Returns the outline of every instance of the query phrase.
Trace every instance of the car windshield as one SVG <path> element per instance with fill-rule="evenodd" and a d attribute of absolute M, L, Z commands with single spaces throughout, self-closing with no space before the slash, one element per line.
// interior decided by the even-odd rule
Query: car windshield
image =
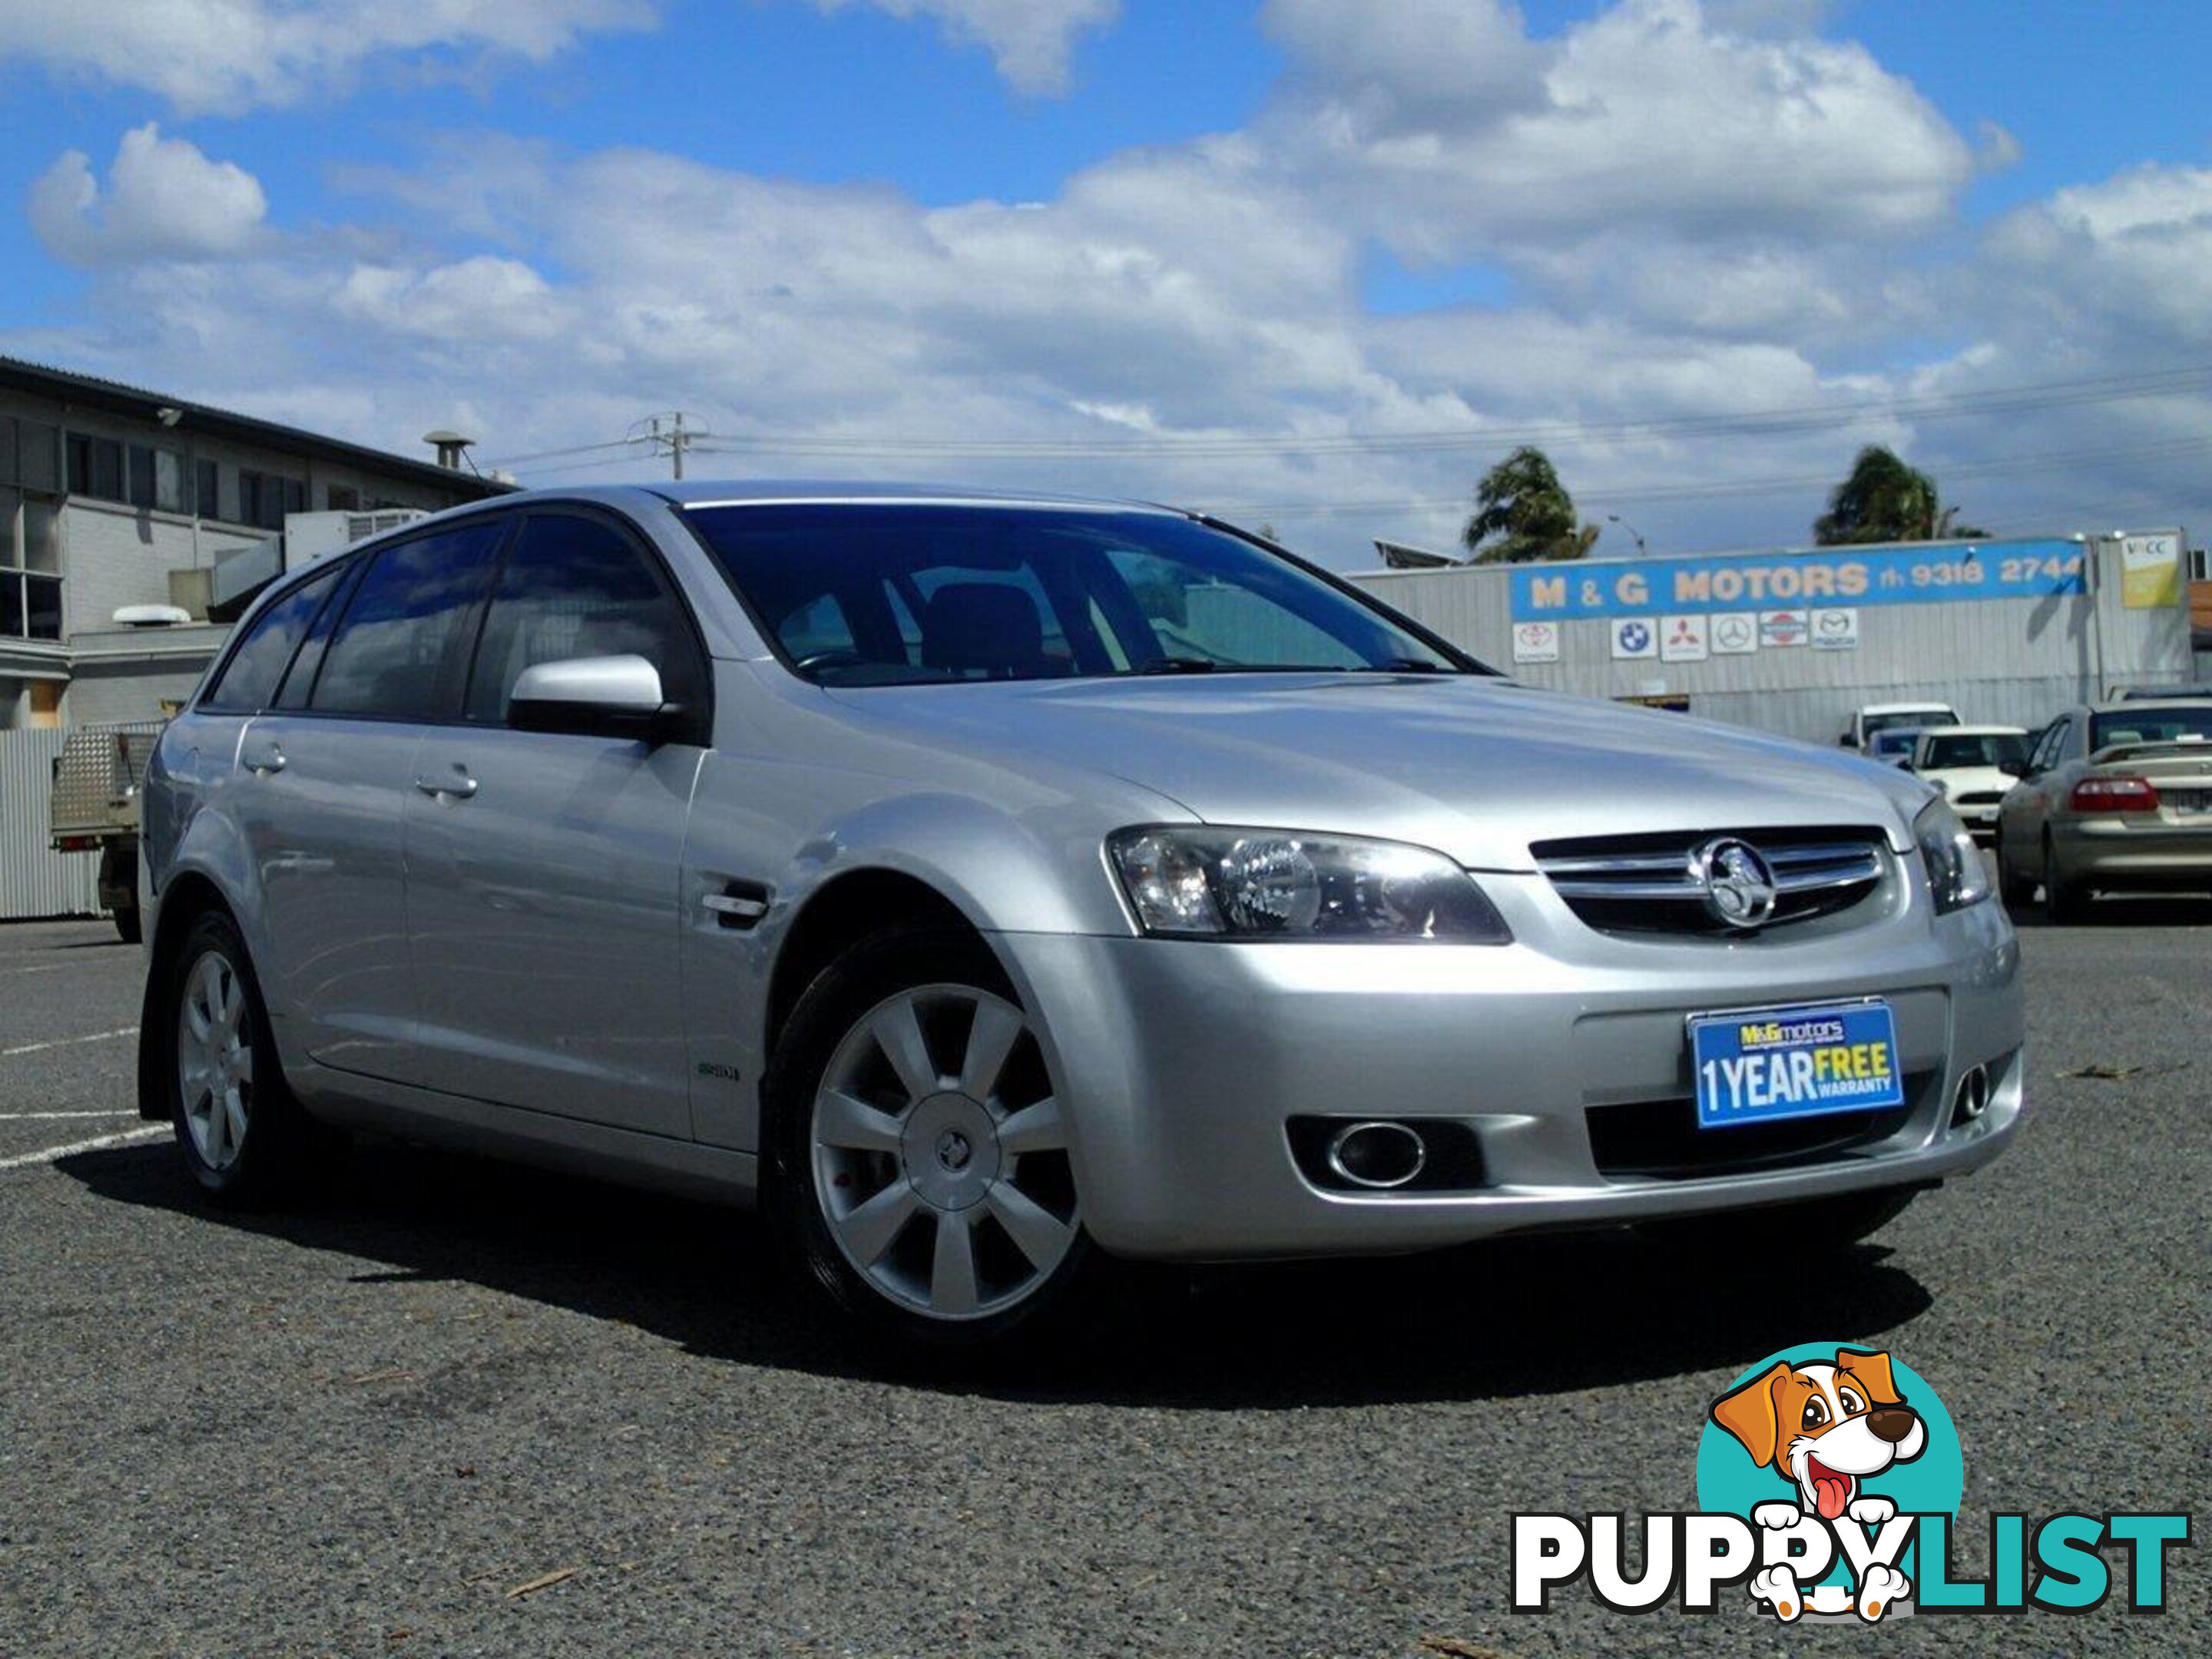
<path fill-rule="evenodd" d="M 2148 702 L 2140 708 L 2092 716 L 2092 752 L 2118 745 L 2167 742 L 2193 738 L 2212 742 L 2212 703 L 2198 706 L 2164 706 Z"/>
<path fill-rule="evenodd" d="M 2027 750 L 2025 735 L 2005 733 L 1973 733 L 1931 737 L 1919 763 L 1924 770 L 1960 768 L 1998 768 L 2008 763 L 2019 763 L 2026 760 Z"/>
<path fill-rule="evenodd" d="M 821 684 L 842 686 L 1233 672 L 1480 672 L 1297 564 L 1235 536 L 1173 514 L 1138 510 L 987 507 L 942 504 L 808 504 L 707 507 L 685 514 L 740 595 L 798 672 Z"/>
<path fill-rule="evenodd" d="M 1925 709 L 1922 710 L 1902 710 L 1887 713 L 1869 714 L 1863 717 L 1863 729 L 1870 738 L 1876 734 L 1893 728 L 1941 726 L 1959 724 L 1956 714 L 1942 710 Z"/>

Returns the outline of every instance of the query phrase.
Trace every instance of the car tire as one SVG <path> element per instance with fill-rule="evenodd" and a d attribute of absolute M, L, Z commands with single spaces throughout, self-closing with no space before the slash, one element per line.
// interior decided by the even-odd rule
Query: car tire
<path fill-rule="evenodd" d="M 2008 849 L 2008 844 L 2000 828 L 1996 836 L 1995 851 L 2001 900 L 2008 909 L 2024 910 L 2033 903 L 2037 894 L 2037 883 L 2017 872 Z"/>
<path fill-rule="evenodd" d="M 141 915 L 137 905 L 118 907 L 112 914 L 112 919 L 121 943 L 136 945 L 143 942 Z"/>
<path fill-rule="evenodd" d="M 2043 841 L 2044 856 L 2043 892 L 2046 917 L 2053 925 L 2077 925 L 2087 920 L 2092 894 L 2087 888 L 2063 872 L 2059 865 L 2051 838 L 2046 834 Z"/>
<path fill-rule="evenodd" d="M 1059 1107 L 1032 1025 L 991 952 L 973 933 L 945 926 L 906 925 L 883 931 L 848 948 L 805 991 L 778 1040 L 765 1077 L 764 1206 L 775 1233 L 805 1280 L 863 1332 L 907 1348 L 971 1349 L 1034 1331 L 1056 1311 L 1098 1255 L 1083 1228 Z"/>
<path fill-rule="evenodd" d="M 1844 1250 L 1879 1231 L 1905 1211 L 1917 1195 L 1917 1188 L 1887 1188 L 1749 1209 L 1639 1224 L 1637 1231 L 1652 1244 L 1690 1256 L 1734 1262 L 1782 1262 Z"/>
<path fill-rule="evenodd" d="M 148 1077 L 162 1094 L 185 1167 L 204 1193 L 224 1203 L 252 1205 L 294 1190 L 322 1164 L 338 1137 L 311 1119 L 286 1085 L 246 944 L 232 918 L 219 910 L 197 917 L 156 969 L 162 976 L 149 1038 L 158 1044 Z"/>

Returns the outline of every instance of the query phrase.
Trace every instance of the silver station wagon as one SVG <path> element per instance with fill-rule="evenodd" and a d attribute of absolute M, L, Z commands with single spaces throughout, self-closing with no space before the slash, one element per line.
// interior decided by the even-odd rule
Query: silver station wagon
<path fill-rule="evenodd" d="M 1832 1249 L 1880 1227 L 1919 1191 L 1990 1159 L 2021 1119 L 2023 1019 L 2014 938 L 1958 817 L 1911 776 L 1829 750 L 1515 685 L 1335 578 L 1204 516 L 1138 504 L 859 488 L 690 484 L 520 495 L 454 512 L 288 574 L 263 595 L 157 749 L 144 803 L 148 951 L 140 1097 L 210 1193 L 246 1200 L 276 1189 L 344 1130 L 373 1130 L 725 1199 L 757 1200 L 809 1279 L 878 1332 L 944 1343 L 1000 1337 L 1046 1312 L 1102 1257 L 1200 1260 L 1414 1250 L 1518 1231 L 1632 1224 L 1757 1254 Z"/>

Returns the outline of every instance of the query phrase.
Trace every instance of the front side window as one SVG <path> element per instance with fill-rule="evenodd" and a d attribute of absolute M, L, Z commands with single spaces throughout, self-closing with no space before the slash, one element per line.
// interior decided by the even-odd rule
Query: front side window
<path fill-rule="evenodd" d="M 465 713 L 472 721 L 501 722 L 515 682 L 527 668 L 540 663 L 617 655 L 641 655 L 659 670 L 667 700 L 693 705 L 702 690 L 696 648 L 678 605 L 641 552 L 614 529 L 599 520 L 560 514 L 535 514 L 525 519 L 498 579 L 471 674 Z"/>
<path fill-rule="evenodd" d="M 325 654 L 307 705 L 315 711 L 416 719 L 430 718 L 438 709 L 441 676 L 459 632 L 483 598 L 503 524 L 482 521 L 389 546 L 379 553 L 356 589 Z"/>
<path fill-rule="evenodd" d="M 337 567 L 307 580 L 275 600 L 256 617 L 203 702 L 204 707 L 225 712 L 253 713 L 270 707 L 294 653 L 331 591 Z"/>
<path fill-rule="evenodd" d="M 824 685 L 848 686 L 1172 673 L 1288 672 L 1468 672 L 1465 662 L 1297 564 L 1228 533 L 1176 514 L 1137 510 L 914 505 L 749 505 L 694 509 L 685 514 L 738 592 L 799 674 Z"/>

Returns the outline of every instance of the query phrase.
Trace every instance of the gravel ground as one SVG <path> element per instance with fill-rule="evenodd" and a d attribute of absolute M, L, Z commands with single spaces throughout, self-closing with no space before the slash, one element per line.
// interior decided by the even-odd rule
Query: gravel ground
<path fill-rule="evenodd" d="M 1891 1348 L 1942 1390 L 1966 1449 L 1965 1565 L 1973 1565 L 1983 1512 L 2191 1509 L 2212 1491 L 2201 1377 L 2212 1362 L 2208 1261 L 2212 905 L 2166 900 L 2109 905 L 2091 927 L 2023 930 L 2031 1000 L 2033 1121 L 2006 1159 L 1921 1201 L 1839 1270 L 1716 1285 L 1620 1238 L 1532 1241 L 1412 1261 L 1147 1276 L 1053 1351 L 968 1376 L 904 1372 L 845 1346 L 778 1289 L 751 1223 L 721 1212 L 396 1147 L 361 1151 L 313 1206 L 248 1217 L 207 1211 L 130 1109 L 139 957 L 89 924 L 0 928 L 0 1654 L 1422 1654 L 1425 1635 L 1499 1654 L 1776 1650 L 1866 1638 L 1718 1617 L 1609 1615 L 1575 1589 L 1545 1619 L 1506 1614 L 1507 1517 L 1513 1510 L 1688 1508 L 1702 1411 L 1739 1368 L 1778 1347 L 1833 1337 Z M 2172 1616 L 1903 1620 L 1880 1638 L 1893 1651 L 2176 1651 L 2203 1643 L 2211 1574 L 2201 1547 L 2171 1559 Z"/>

